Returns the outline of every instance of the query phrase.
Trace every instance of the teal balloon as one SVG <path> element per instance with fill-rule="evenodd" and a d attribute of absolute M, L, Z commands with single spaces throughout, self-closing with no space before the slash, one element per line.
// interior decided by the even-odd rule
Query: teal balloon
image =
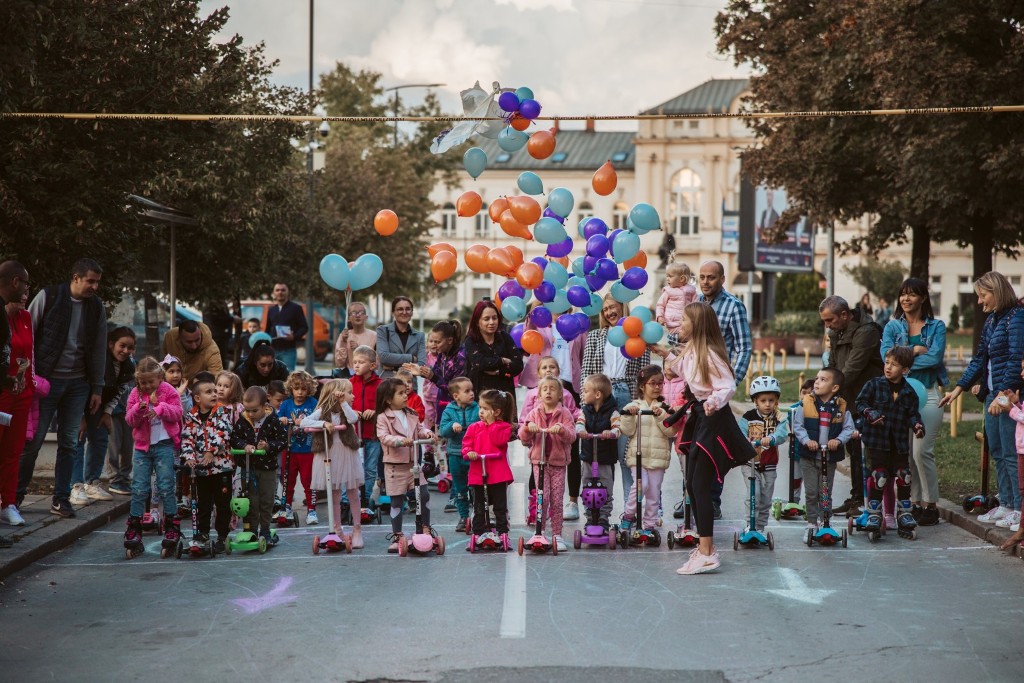
<path fill-rule="evenodd" d="M 472 178 L 476 179 L 483 173 L 486 168 L 488 159 L 485 151 L 478 147 L 473 147 L 464 152 L 463 163 L 466 171 Z"/>
<path fill-rule="evenodd" d="M 574 275 L 567 280 L 566 288 L 567 290 L 572 287 L 576 286 L 585 288 L 589 291 L 585 278 L 581 276 Z M 575 273 L 575 267 L 574 270 Z"/>
<path fill-rule="evenodd" d="M 615 235 L 611 248 L 615 262 L 620 264 L 634 257 L 640 251 L 640 239 L 637 234 L 624 230 Z"/>
<path fill-rule="evenodd" d="M 627 215 L 627 230 L 639 236 L 651 232 L 651 230 L 639 228 Z"/>
<path fill-rule="evenodd" d="M 348 263 L 343 257 L 336 254 L 328 254 L 322 258 L 319 267 L 319 271 L 322 278 L 327 285 L 335 289 L 343 291 L 349 286 L 350 270 Z"/>
<path fill-rule="evenodd" d="M 512 296 L 502 300 L 501 305 L 501 313 L 504 318 L 511 321 L 516 322 L 523 320 L 526 316 L 527 306 L 522 297 Z"/>
<path fill-rule="evenodd" d="M 563 313 L 572 308 L 571 304 L 568 300 L 566 292 L 563 290 L 557 290 L 555 294 L 555 298 L 550 302 L 542 304 L 544 307 L 548 309 L 553 313 Z"/>
<path fill-rule="evenodd" d="M 548 208 L 556 214 L 564 218 L 570 215 L 574 206 L 574 198 L 570 190 L 564 187 L 557 187 L 550 191 L 548 198 Z"/>
<path fill-rule="evenodd" d="M 609 329 L 607 336 L 607 342 L 616 347 L 620 348 L 624 346 L 628 338 L 628 337 L 624 329 L 620 325 Z"/>
<path fill-rule="evenodd" d="M 375 254 L 369 253 L 361 256 L 356 260 L 351 269 L 350 276 L 349 285 L 352 290 L 356 291 L 368 288 L 377 283 L 383 272 L 383 264 L 379 256 Z"/>
<path fill-rule="evenodd" d="M 655 230 L 661 228 L 660 218 L 655 208 L 649 204 L 645 203 L 638 203 L 629 211 L 629 217 L 635 226 L 645 231 Z"/>
<path fill-rule="evenodd" d="M 574 276 L 581 278 L 584 278 L 586 274 L 584 268 L 584 257 L 581 256 L 576 258 L 571 262 L 571 266 Z"/>
<path fill-rule="evenodd" d="M 517 185 L 522 192 L 528 195 L 538 195 L 543 194 L 543 183 L 540 177 L 535 172 L 526 171 L 519 175 L 517 181 Z"/>
<path fill-rule="evenodd" d="M 520 102 L 526 99 L 535 99 L 534 93 L 531 88 L 523 86 L 525 87 L 520 87 L 515 90 L 515 93 Z"/>
<path fill-rule="evenodd" d="M 544 280 L 551 282 L 557 290 L 566 288 L 569 279 L 569 275 L 567 269 L 559 263 L 554 261 L 549 261 L 547 265 L 544 269 Z"/>
<path fill-rule="evenodd" d="M 541 244 L 556 244 L 564 241 L 568 236 L 562 224 L 554 218 L 548 217 L 542 217 L 534 227 L 534 239 Z"/>
<path fill-rule="evenodd" d="M 664 329 L 662 325 L 656 322 L 651 321 L 645 323 L 640 336 L 646 344 L 655 344 L 661 341 L 664 335 Z"/>
<path fill-rule="evenodd" d="M 649 307 L 645 306 L 638 306 L 631 308 L 630 315 L 639 318 L 645 325 L 653 320 L 654 318 L 653 314 Z"/>
<path fill-rule="evenodd" d="M 908 377 L 905 379 L 909 385 L 913 388 L 917 395 L 919 403 L 919 410 L 923 410 L 928 401 L 927 391 L 923 383 L 916 379 Z"/>
<path fill-rule="evenodd" d="M 506 152 L 513 153 L 520 150 L 528 141 L 529 135 L 524 132 L 516 130 L 510 126 L 504 129 L 499 133 L 498 140 L 499 147 Z"/>
<path fill-rule="evenodd" d="M 639 291 L 629 289 L 619 281 L 617 281 L 611 285 L 610 293 L 615 300 L 622 303 L 629 303 L 640 295 Z"/>
<path fill-rule="evenodd" d="M 591 292 L 591 301 L 589 305 L 581 308 L 582 312 L 589 316 L 594 316 L 599 314 L 603 306 L 603 301 L 601 297 Z"/>

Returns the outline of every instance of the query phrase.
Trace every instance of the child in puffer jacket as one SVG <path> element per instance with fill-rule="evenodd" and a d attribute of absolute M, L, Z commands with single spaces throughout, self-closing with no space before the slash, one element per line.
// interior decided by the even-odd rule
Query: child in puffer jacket
<path fill-rule="evenodd" d="M 666 283 L 656 305 L 656 322 L 663 324 L 671 337 L 677 336 L 685 306 L 697 300 L 697 290 L 690 282 L 692 275 L 690 269 L 684 262 L 673 262 L 666 268 Z M 674 343 L 675 339 L 670 337 L 669 342 Z"/>

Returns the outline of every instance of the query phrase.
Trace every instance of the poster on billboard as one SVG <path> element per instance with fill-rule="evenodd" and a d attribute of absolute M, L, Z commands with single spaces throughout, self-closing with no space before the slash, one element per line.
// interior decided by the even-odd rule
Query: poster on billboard
<path fill-rule="evenodd" d="M 721 253 L 739 253 L 739 238 L 740 234 L 739 230 L 740 220 L 738 211 L 733 211 L 723 210 L 722 225 Z"/>
<path fill-rule="evenodd" d="M 783 227 L 779 222 L 788 207 L 785 189 L 762 186 L 754 186 L 745 176 L 741 178 L 738 262 L 741 271 L 757 270 L 767 272 L 813 272 L 814 259 L 815 228 L 806 216 L 800 216 L 793 224 Z"/>

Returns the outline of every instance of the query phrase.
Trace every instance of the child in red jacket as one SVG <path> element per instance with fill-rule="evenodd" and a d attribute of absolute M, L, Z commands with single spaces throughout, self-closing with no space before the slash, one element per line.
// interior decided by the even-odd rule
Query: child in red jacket
<path fill-rule="evenodd" d="M 361 508 L 372 508 L 372 496 L 374 484 L 378 477 L 378 468 L 382 451 L 376 428 L 376 394 L 382 379 L 376 374 L 377 358 L 375 350 L 368 346 L 358 346 L 352 353 L 352 375 L 350 379 L 353 391 L 353 401 L 351 407 L 360 417 L 360 434 L 363 450 L 364 484 L 361 494 Z M 381 492 L 385 488 L 381 485 Z"/>
<path fill-rule="evenodd" d="M 508 444 L 512 429 L 510 422 L 513 418 L 514 402 L 510 393 L 494 389 L 482 392 L 479 401 L 480 421 L 469 426 L 463 438 L 462 457 L 470 461 L 468 480 L 474 495 L 473 533 L 479 537 L 491 532 L 486 527 L 487 518 L 480 455 L 497 456 L 487 458 L 487 477 L 486 500 L 493 508 L 495 520 L 495 529 L 499 537 L 509 531 L 507 496 L 507 487 L 514 479 L 507 457 Z M 494 538 L 495 543 L 500 543 L 499 539 Z"/>

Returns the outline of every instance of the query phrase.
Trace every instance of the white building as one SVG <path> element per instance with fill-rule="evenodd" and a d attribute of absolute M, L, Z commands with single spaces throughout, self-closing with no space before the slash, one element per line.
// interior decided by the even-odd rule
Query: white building
<path fill-rule="evenodd" d="M 461 260 L 466 247 L 478 243 L 494 247 L 512 243 L 523 250 L 526 260 L 544 253 L 545 245 L 509 237 L 482 211 L 476 218 L 457 218 L 454 201 L 467 189 L 479 192 L 486 205 L 497 197 L 519 193 L 515 181 L 521 171 L 532 170 L 542 178 L 546 191 L 562 185 L 572 191 L 576 199 L 575 214 L 566 221 L 566 231 L 580 243 L 571 258 L 583 253 L 576 226 L 585 215 L 598 215 L 612 227 L 624 227 L 625 217 L 633 203 L 648 202 L 659 210 L 665 231 L 674 235 L 676 258 L 685 262 L 696 272 L 700 262 L 711 258 L 725 263 L 728 289 L 739 297 L 760 295 L 760 277 L 755 273 L 753 286 L 748 288 L 748 274 L 738 271 L 736 254 L 722 253 L 722 208 L 739 209 L 740 175 L 739 151 L 755 142 L 741 119 L 640 120 L 637 133 L 596 131 L 592 121 L 582 130 L 559 130 L 555 154 L 541 162 L 530 157 L 525 148 L 513 154 L 502 151 L 494 141 L 482 140 L 476 143 L 488 153 L 488 169 L 475 181 L 463 173 L 461 185 L 451 188 L 439 181 L 430 197 L 440 208 L 435 239 L 453 244 L 460 254 L 460 272 L 467 274 L 452 291 L 427 305 L 426 317 L 443 317 L 454 308 L 473 304 L 483 296 L 492 296 L 504 278 L 472 274 Z M 951 243 L 933 243 L 930 274 L 935 312 L 948 321 L 953 303 L 973 302 L 970 254 Z M 747 79 L 712 79 L 644 112 L 665 114 L 737 112 L 743 95 L 748 94 Z M 652 279 L 637 302 L 653 303 L 662 284 L 658 251 L 665 234 L 654 232 L 642 237 L 642 248 L 647 251 Z M 860 256 L 837 257 L 835 291 L 854 303 L 863 292 L 844 271 L 842 266 L 859 262 Z M 610 197 L 598 196 L 591 188 L 592 174 L 609 159 L 618 173 L 618 187 Z M 856 223 L 836 226 L 835 239 L 838 244 L 867 231 L 872 217 L 866 216 Z M 995 268 L 1006 273 L 1020 294 L 1022 265 L 997 255 Z M 910 269 L 910 243 L 890 246 L 880 258 L 900 261 Z M 821 229 L 815 244 L 815 269 L 822 274 L 827 268 L 827 241 Z"/>

